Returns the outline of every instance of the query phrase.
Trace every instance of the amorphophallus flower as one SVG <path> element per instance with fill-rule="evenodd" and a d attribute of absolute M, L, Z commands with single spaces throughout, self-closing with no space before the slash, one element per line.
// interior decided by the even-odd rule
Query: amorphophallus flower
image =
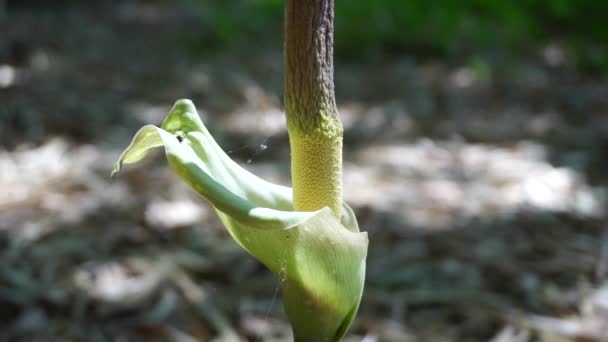
<path fill-rule="evenodd" d="M 151 148 L 164 146 L 168 161 L 173 171 L 199 194 L 211 203 L 228 232 L 238 244 L 270 269 L 280 280 L 285 308 L 297 341 L 337 341 L 343 337 L 355 316 L 362 295 L 365 273 L 365 263 L 368 242 L 366 233 L 360 232 L 353 211 L 344 202 L 339 216 L 328 207 L 313 211 L 294 211 L 292 189 L 264 181 L 235 163 L 219 146 L 203 124 L 191 100 L 178 100 L 160 127 L 148 125 L 139 130 L 114 167 L 113 174 L 119 171 L 122 165 L 142 160 Z"/>

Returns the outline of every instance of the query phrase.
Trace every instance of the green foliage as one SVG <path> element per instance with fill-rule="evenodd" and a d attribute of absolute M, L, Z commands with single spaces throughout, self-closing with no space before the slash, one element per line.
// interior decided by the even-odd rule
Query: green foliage
<path fill-rule="evenodd" d="M 197 50 L 213 49 L 231 43 L 243 44 L 245 42 L 251 41 L 251 37 L 263 36 L 265 40 L 273 36 L 269 32 L 277 30 L 282 24 L 281 20 L 282 16 L 283 0 L 182 0 L 192 13 L 200 18 L 203 33 L 192 37 L 191 44 Z"/>
<path fill-rule="evenodd" d="M 444 0 L 429 1 L 419 0 L 335 0 L 336 12 L 336 48 L 341 57 L 354 58 L 395 50 L 415 53 L 448 55 L 465 53 L 478 48 L 490 48 L 521 49 L 527 46 L 553 39 L 566 43 L 574 52 L 580 65 L 593 67 L 607 67 L 608 53 L 605 43 L 608 39 L 608 28 L 601 16 L 608 12 L 608 3 L 603 1 L 583 0 L 534 0 L 524 1 L 480 0 L 466 1 Z M 264 31 L 279 39 L 283 7 L 283 0 L 243 0 L 221 1 L 185 0 L 195 10 L 209 20 L 218 40 L 224 43 L 241 39 L 248 40 L 257 33 Z"/>

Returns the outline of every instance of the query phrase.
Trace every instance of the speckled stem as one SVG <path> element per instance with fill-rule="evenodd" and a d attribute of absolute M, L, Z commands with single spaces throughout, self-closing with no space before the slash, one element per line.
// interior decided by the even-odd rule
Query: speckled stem
<path fill-rule="evenodd" d="M 328 206 L 339 216 L 342 203 L 342 139 L 343 131 L 335 102 L 333 75 L 333 14 L 334 0 L 287 0 L 285 8 L 285 100 L 287 123 L 290 139 L 292 157 L 291 168 L 295 211 L 313 211 Z"/>

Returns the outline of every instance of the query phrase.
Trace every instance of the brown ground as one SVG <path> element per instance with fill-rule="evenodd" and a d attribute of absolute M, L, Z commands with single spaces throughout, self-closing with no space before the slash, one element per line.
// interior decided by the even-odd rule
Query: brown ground
<path fill-rule="evenodd" d="M 0 24 L 0 288 L 0 341 L 231 341 L 239 338 L 254 341 L 289 340 L 289 328 L 282 310 L 276 279 L 228 238 L 209 206 L 172 175 L 161 154 L 129 169 L 113 182 L 109 178 L 110 167 L 137 128 L 145 123 L 159 123 L 176 98 L 191 98 L 205 115 L 203 119 L 227 151 L 258 175 L 288 185 L 289 151 L 281 106 L 282 68 L 279 36 L 260 46 L 227 46 L 192 54 L 187 52 L 195 19 L 182 10 L 152 3 L 136 9 L 131 5 L 59 11 L 12 12 Z M 608 234 L 603 219 L 608 169 L 608 82 L 605 77 L 581 74 L 570 66 L 567 51 L 547 43 L 523 57 L 482 53 L 475 63 L 393 56 L 363 64 L 337 60 L 336 85 L 345 131 L 345 195 L 370 238 L 366 292 L 348 341 L 490 341 L 499 342 L 608 341 L 608 291 L 603 286 L 608 273 Z"/>

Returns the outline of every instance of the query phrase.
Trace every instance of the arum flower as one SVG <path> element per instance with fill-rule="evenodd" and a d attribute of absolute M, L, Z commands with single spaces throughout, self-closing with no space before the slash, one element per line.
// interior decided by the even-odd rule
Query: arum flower
<path fill-rule="evenodd" d="M 338 341 L 344 336 L 357 311 L 363 289 L 368 240 L 366 233 L 360 232 L 353 211 L 343 202 L 340 217 L 328 207 L 315 211 L 294 211 L 292 189 L 265 181 L 244 169 L 231 159 L 220 147 L 203 124 L 192 102 L 188 100 L 178 100 L 160 127 L 148 125 L 139 130 L 114 167 L 113 175 L 120 170 L 123 164 L 135 163 L 145 157 L 151 148 L 164 147 L 169 164 L 173 171 L 211 204 L 228 232 L 239 245 L 271 270 L 280 280 L 285 310 L 292 325 L 296 340 L 307 341 Z"/>

